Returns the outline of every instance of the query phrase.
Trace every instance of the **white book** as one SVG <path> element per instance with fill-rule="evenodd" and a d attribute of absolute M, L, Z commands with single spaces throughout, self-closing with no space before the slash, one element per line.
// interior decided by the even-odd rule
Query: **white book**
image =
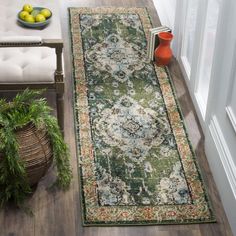
<path fill-rule="evenodd" d="M 158 34 L 161 32 L 171 32 L 171 30 L 169 28 L 165 26 L 163 26 L 159 27 L 150 29 L 149 34 L 149 39 L 147 47 L 147 56 L 148 60 L 153 61 L 154 59 L 154 51 L 156 47 L 157 47 L 159 43 Z"/>
<path fill-rule="evenodd" d="M 151 32 L 153 33 L 158 31 L 162 31 L 164 29 L 169 28 L 165 26 L 161 26 L 159 27 L 150 29 Z"/>
<path fill-rule="evenodd" d="M 154 33 L 158 33 L 163 31 L 166 27 L 165 26 L 161 26 L 161 27 L 150 29 L 149 33 L 150 31 L 148 46 L 147 50 L 148 49 L 147 53 L 148 51 L 148 59 L 151 60 L 152 60 L 153 49 L 154 45 L 154 40 L 155 36 Z"/>
<path fill-rule="evenodd" d="M 149 34 L 149 38 L 147 44 L 147 57 L 148 59 L 151 58 L 150 52 L 151 54 L 150 50 L 151 38 L 152 34 L 150 29 Z"/>

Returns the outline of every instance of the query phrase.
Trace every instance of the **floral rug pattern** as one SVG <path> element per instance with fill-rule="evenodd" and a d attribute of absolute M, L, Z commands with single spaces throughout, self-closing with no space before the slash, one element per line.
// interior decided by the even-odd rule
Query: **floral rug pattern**
<path fill-rule="evenodd" d="M 84 225 L 109 224 L 150 224 L 204 222 L 214 221 L 200 176 L 194 160 L 194 155 L 191 149 L 175 99 L 169 78 L 165 68 L 159 68 L 147 61 L 146 52 L 148 34 L 151 24 L 146 10 L 142 8 L 70 8 L 72 44 L 74 62 L 75 96 L 78 147 L 81 169 L 81 184 L 83 197 Z"/>

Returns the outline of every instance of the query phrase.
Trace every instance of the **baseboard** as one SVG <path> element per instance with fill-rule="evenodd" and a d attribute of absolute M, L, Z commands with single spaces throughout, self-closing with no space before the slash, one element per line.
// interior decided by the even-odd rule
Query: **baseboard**
<path fill-rule="evenodd" d="M 220 194 L 223 205 L 234 235 L 236 235 L 236 223 L 235 225 L 236 219 L 236 167 L 234 163 L 233 159 L 226 142 L 223 135 L 216 117 L 214 115 L 209 126 L 209 130 L 206 134 L 205 139 L 205 149 L 208 161 L 215 181 Z"/>

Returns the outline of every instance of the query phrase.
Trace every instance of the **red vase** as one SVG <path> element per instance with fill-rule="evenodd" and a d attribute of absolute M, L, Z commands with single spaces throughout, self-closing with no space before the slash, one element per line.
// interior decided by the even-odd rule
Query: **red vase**
<path fill-rule="evenodd" d="M 155 62 L 157 66 L 163 66 L 168 65 L 172 57 L 172 51 L 170 47 L 170 43 L 173 38 L 173 34 L 172 34 L 168 32 L 162 32 L 158 34 L 159 40 L 159 46 L 156 48 L 154 53 L 155 57 Z"/>

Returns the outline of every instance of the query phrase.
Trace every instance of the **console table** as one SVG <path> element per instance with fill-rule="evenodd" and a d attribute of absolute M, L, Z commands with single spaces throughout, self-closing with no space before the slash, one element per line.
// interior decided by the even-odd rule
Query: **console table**
<path fill-rule="evenodd" d="M 63 97 L 64 93 L 64 81 L 62 55 L 63 45 L 60 22 L 59 11 L 59 0 L 32 0 L 27 3 L 31 4 L 34 7 L 38 6 L 47 8 L 52 11 L 52 18 L 50 24 L 43 28 L 37 29 L 27 28 L 21 25 L 17 21 L 17 15 L 18 13 L 26 2 L 23 0 L 12 0 L 10 1 L 0 0 L 0 10 L 1 8 L 0 23 L 0 90 L 21 90 L 27 88 L 38 89 L 42 88 L 55 89 L 57 98 L 57 111 L 59 124 L 63 132 L 64 122 L 64 101 Z"/>

